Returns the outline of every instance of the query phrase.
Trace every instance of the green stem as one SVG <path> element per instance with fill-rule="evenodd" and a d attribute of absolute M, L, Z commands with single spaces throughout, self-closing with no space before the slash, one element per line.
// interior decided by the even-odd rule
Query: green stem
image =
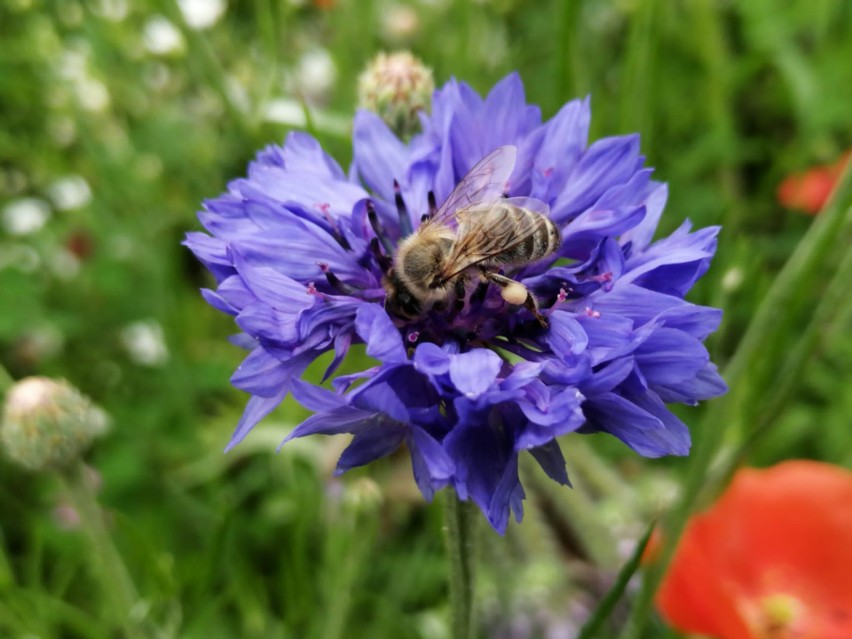
<path fill-rule="evenodd" d="M 475 565 L 476 559 L 475 545 L 477 514 L 471 504 L 460 501 L 454 489 L 447 489 L 445 523 L 447 552 L 449 563 L 449 589 L 450 593 L 452 639 L 473 639 L 475 627 L 473 605 Z"/>
<path fill-rule="evenodd" d="M 125 565 L 113 541 L 103 517 L 103 513 L 96 499 L 95 489 L 83 463 L 76 462 L 59 474 L 69 500 L 79 515 L 82 528 L 90 543 L 91 557 L 91 564 L 100 583 L 103 594 L 110 602 L 110 609 L 114 614 L 117 624 L 123 628 L 123 636 L 129 639 L 143 639 L 146 635 L 140 627 L 139 623 L 132 619 L 131 611 L 140 598 Z"/>
<path fill-rule="evenodd" d="M 0 363 L 0 390 L 4 395 L 11 387 L 15 381 L 14 379 L 4 366 Z"/>

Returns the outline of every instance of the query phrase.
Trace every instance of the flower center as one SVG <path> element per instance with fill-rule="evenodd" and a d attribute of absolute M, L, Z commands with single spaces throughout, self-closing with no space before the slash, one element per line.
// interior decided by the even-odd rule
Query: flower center
<path fill-rule="evenodd" d="M 803 606 L 800 599 L 792 595 L 784 593 L 776 593 L 762 598 L 758 601 L 751 625 L 761 639 L 796 639 L 801 636 L 801 621 L 803 610 Z"/>

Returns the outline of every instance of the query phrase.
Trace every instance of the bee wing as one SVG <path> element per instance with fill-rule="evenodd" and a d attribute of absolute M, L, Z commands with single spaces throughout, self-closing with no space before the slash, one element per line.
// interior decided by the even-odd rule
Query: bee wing
<path fill-rule="evenodd" d="M 514 208 L 523 208 L 546 216 L 549 210 L 548 206 L 540 201 L 529 198 L 511 198 L 496 201 L 493 206 L 482 206 L 466 210 L 469 225 L 453 247 L 438 278 L 442 281 L 446 281 L 472 266 L 510 251 L 525 241 L 537 232 L 541 223 L 540 218 L 535 215 L 512 216 L 509 211 Z M 506 212 L 501 215 L 489 214 L 495 206 L 499 206 Z"/>
<path fill-rule="evenodd" d="M 517 152 L 516 146 L 507 145 L 499 147 L 487 155 L 470 170 L 453 190 L 435 214 L 427 223 L 445 223 L 452 218 L 457 211 L 501 197 L 514 168 Z"/>

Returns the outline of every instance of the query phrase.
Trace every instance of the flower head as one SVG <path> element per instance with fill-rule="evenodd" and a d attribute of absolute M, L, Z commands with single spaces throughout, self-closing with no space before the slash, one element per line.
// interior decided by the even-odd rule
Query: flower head
<path fill-rule="evenodd" d="M 28 377 L 15 383 L 8 392 L 0 428 L 0 439 L 8 456 L 21 465 L 32 470 L 40 470 L 65 466 L 76 459 L 89 445 L 93 439 L 107 429 L 107 416 L 86 397 L 64 380 L 55 380 L 43 377 Z"/>
<path fill-rule="evenodd" d="M 852 152 L 847 152 L 833 164 L 815 166 L 802 173 L 793 174 L 786 177 L 778 187 L 777 197 L 779 202 L 786 208 L 800 210 L 808 214 L 815 215 L 821 210 L 828 200 L 837 182 L 852 154 Z"/>
<path fill-rule="evenodd" d="M 393 131 L 402 136 L 409 135 L 420 128 L 419 112 L 427 110 L 434 87 L 434 82 L 431 70 L 409 52 L 399 52 L 391 54 L 380 53 L 373 59 L 358 80 L 359 103 L 361 107 L 372 111 L 380 115 Z"/>
<path fill-rule="evenodd" d="M 528 450 L 554 481 L 569 483 L 557 436 L 572 432 L 609 432 L 644 456 L 688 453 L 688 429 L 665 407 L 666 402 L 696 403 L 726 390 L 701 341 L 718 326 L 721 311 L 685 302 L 683 296 L 707 269 L 715 249 L 717 228 L 692 231 L 688 222 L 668 238 L 651 241 L 666 200 L 667 186 L 652 180 L 635 135 L 588 142 L 589 100 L 573 100 L 545 123 L 537 107 L 526 103 L 519 76 L 510 74 L 483 99 L 466 84 L 452 81 L 434 93 L 430 115 L 421 115 L 423 131 L 404 144 L 376 114 L 361 110 L 354 119 L 354 165 L 346 173 L 307 134 L 290 133 L 283 147 L 269 146 L 250 164 L 247 178 L 232 181 L 227 193 L 207 202 L 199 217 L 208 233 L 189 233 L 185 242 L 214 275 L 219 288 L 202 292 L 213 306 L 232 315 L 243 332 L 235 341 L 251 351 L 231 381 L 252 396 L 229 446 L 235 445 L 289 393 L 316 413 L 290 435 L 351 433 L 354 437 L 338 463 L 341 471 L 387 455 L 405 443 L 411 454 L 415 479 L 426 498 L 446 485 L 476 502 L 497 530 L 504 531 L 511 511 L 520 520 L 524 493 L 518 478 L 518 456 Z M 472 258 L 463 265 L 464 283 L 445 298 L 402 305 L 388 299 L 398 244 L 420 228 L 424 217 L 460 209 L 487 196 L 500 201 L 503 195 L 550 219 L 561 237 L 558 249 L 535 261 L 497 264 Z M 332 379 L 333 391 L 299 380 L 308 364 L 327 351 L 335 353 L 324 377 L 331 377 L 353 343 L 363 343 L 378 365 L 359 374 Z M 493 283 L 495 274 L 518 285 L 510 294 Z M 530 292 L 534 304 L 517 304 L 521 289 Z"/>
<path fill-rule="evenodd" d="M 849 537 L 852 532 L 852 472 L 841 468 L 813 461 L 789 461 L 765 470 L 745 469 L 738 472 L 729 488 L 712 508 L 690 520 L 657 597 L 657 605 L 664 617 L 679 630 L 725 639 L 839 639 L 852 636 L 852 556 L 849 552 Z"/>

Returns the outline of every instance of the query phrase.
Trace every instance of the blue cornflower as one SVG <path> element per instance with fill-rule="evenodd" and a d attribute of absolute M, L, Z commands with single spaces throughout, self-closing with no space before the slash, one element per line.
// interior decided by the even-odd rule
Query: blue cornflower
<path fill-rule="evenodd" d="M 252 396 L 228 447 L 234 446 L 289 393 L 315 414 L 295 429 L 287 439 L 318 433 L 354 435 L 337 465 L 340 472 L 390 454 L 404 443 L 410 451 L 415 480 L 426 498 L 450 484 L 462 499 L 473 499 L 497 531 L 505 531 L 511 511 L 520 520 L 524 493 L 518 477 L 518 455 L 527 450 L 555 482 L 569 483 L 557 436 L 572 432 L 610 432 L 643 456 L 684 455 L 690 450 L 688 429 L 665 406 L 672 401 L 693 404 L 727 390 L 701 342 L 719 325 L 721 311 L 683 301 L 684 295 L 706 270 L 715 251 L 717 227 L 693 231 L 687 223 L 668 237 L 651 242 L 667 197 L 666 185 L 652 180 L 635 134 L 588 142 L 589 100 L 573 100 L 545 123 L 537 107 L 526 103 L 520 78 L 510 74 L 483 99 L 464 83 L 452 81 L 434 93 L 431 115 L 421 115 L 423 132 L 403 144 L 374 113 L 359 111 L 353 125 L 354 162 L 347 174 L 308 134 L 290 133 L 283 147 L 269 146 L 249 166 L 248 177 L 230 183 L 226 194 L 207 202 L 199 217 L 207 233 L 189 233 L 185 242 L 214 275 L 219 287 L 202 293 L 213 306 L 232 315 L 243 333 L 234 340 L 251 351 L 231 381 Z M 460 192 L 456 185 L 492 152 L 511 159 L 499 190 L 505 197 L 524 197 L 559 227 L 561 247 L 543 260 L 508 269 L 507 275 L 533 292 L 546 328 L 527 307 L 508 304 L 496 286 L 467 287 L 463 304 L 424 305 L 417 313 L 401 313 L 387 302 L 389 274 L 398 242 L 418 229 L 423 216 Z M 300 380 L 305 368 L 323 352 L 335 352 L 324 377 L 331 377 L 353 343 L 363 343 L 378 365 L 355 375 L 332 377 L 332 391 Z"/>

